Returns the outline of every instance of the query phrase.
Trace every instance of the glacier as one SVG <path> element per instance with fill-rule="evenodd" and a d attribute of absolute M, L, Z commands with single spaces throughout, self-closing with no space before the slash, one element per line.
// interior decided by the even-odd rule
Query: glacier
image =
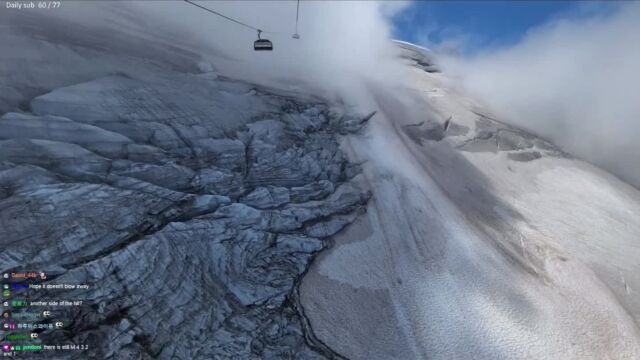
<path fill-rule="evenodd" d="M 39 341 L 89 343 L 89 351 L 55 355 L 67 359 L 640 359 L 640 238 L 640 191 L 620 179 L 493 115 L 487 106 L 471 97 L 435 65 L 431 50 L 399 42 L 397 61 L 408 75 L 400 87 L 366 78 L 359 90 L 366 101 L 357 108 L 310 90 L 296 91 L 286 82 L 251 81 L 220 69 L 215 58 L 204 60 L 197 48 L 156 35 L 132 31 L 136 17 L 123 12 L 106 37 L 101 27 L 69 28 L 63 21 L 24 14 L 0 17 L 10 30 L 1 35 L 0 78 L 0 273 L 35 268 L 47 271 L 49 282 L 90 283 L 90 288 L 59 291 L 65 298 L 82 298 L 85 305 L 64 311 L 65 330 L 43 333 Z M 220 55 L 220 64 L 232 61 Z"/>

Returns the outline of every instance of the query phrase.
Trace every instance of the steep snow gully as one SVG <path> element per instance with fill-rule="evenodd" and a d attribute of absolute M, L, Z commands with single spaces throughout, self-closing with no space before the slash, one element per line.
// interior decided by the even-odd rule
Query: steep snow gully
<path fill-rule="evenodd" d="M 34 26 L 27 17 L 11 27 L 21 31 L 1 33 L 0 40 L 15 51 L 0 53 L 0 272 L 34 268 L 47 270 L 50 281 L 90 283 L 90 290 L 65 290 L 59 296 L 86 299 L 82 307 L 64 310 L 65 331 L 44 333 L 42 339 L 90 344 L 89 352 L 60 355 L 69 359 L 640 359 L 640 241 L 640 192 L 606 172 L 567 155 L 548 142 L 495 119 L 484 106 L 467 97 L 433 66 L 425 50 L 400 43 L 411 80 L 402 90 L 371 82 L 366 88 L 373 118 L 309 94 L 291 93 L 276 86 L 261 86 L 227 77 L 199 64 L 199 54 L 161 42 L 118 41 L 97 46 L 98 31 L 71 31 L 56 23 Z"/>

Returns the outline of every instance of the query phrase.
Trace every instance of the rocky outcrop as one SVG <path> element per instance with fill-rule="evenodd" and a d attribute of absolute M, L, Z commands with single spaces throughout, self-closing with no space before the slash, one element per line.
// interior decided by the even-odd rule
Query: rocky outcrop
<path fill-rule="evenodd" d="M 31 113 L 6 113 L 0 120 L 0 220 L 0 272 L 35 269 L 48 271 L 50 283 L 88 283 L 90 289 L 58 291 L 56 297 L 83 300 L 83 305 L 63 310 L 59 316 L 66 325 L 63 331 L 46 331 L 39 337 L 49 343 L 89 344 L 89 352 L 65 353 L 65 358 L 172 359 L 314 359 L 340 356 L 314 340 L 297 301 L 297 284 L 316 254 L 328 245 L 328 239 L 353 221 L 364 208 L 370 194 L 350 181 L 359 168 L 348 162 L 338 146 L 337 135 L 357 131 L 364 121 L 330 110 L 326 105 L 253 91 L 251 85 L 194 76 L 165 75 L 153 81 L 111 76 L 55 90 L 30 101 Z M 33 292 L 31 299 L 45 298 L 45 294 Z"/>

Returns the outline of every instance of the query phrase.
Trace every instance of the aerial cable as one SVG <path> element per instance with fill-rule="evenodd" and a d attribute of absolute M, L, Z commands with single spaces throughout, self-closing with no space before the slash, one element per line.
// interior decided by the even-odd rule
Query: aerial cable
<path fill-rule="evenodd" d="M 213 10 L 206 7 L 200 5 L 189 0 L 183 0 L 186 2 L 197 7 L 226 19 L 233 22 L 259 32 L 267 32 L 260 29 L 247 24 L 240 21 L 232 18 Z"/>
<path fill-rule="evenodd" d="M 273 45 L 270 40 L 261 38 L 261 33 L 280 34 L 277 32 L 265 31 L 253 26 L 247 24 L 238 20 L 225 15 L 214 10 L 198 4 L 190 0 L 183 0 L 189 4 L 197 7 L 208 12 L 221 17 L 227 20 L 248 28 L 257 32 L 258 39 L 254 43 L 254 50 L 258 51 L 262 50 L 273 51 Z M 296 32 L 292 36 L 295 40 L 300 38 L 297 32 L 298 28 L 299 8 L 299 0 L 297 1 L 296 20 Z"/>

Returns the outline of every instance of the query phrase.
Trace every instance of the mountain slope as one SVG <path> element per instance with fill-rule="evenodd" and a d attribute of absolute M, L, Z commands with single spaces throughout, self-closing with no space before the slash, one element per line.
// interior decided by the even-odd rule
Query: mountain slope
<path fill-rule="evenodd" d="M 296 287 L 315 255 L 329 244 L 327 239 L 357 218 L 370 194 L 351 180 L 360 168 L 347 160 L 338 146 L 338 136 L 357 132 L 363 124 L 362 118 L 314 99 L 223 77 L 212 71 L 198 71 L 199 56 L 185 50 L 182 66 L 173 66 L 174 55 L 147 58 L 164 50 L 162 41 L 145 42 L 134 33 L 114 32 L 102 39 L 92 37 L 98 30 L 65 34 L 65 25 L 41 19 L 37 30 L 30 29 L 36 19 L 27 17 L 0 36 L 1 42 L 14 44 L 17 57 L 3 52 L 2 70 L 13 75 L 2 78 L 2 87 L 12 91 L 0 93 L 4 111 L 0 120 L 0 272 L 46 271 L 48 284 L 87 284 L 89 289 L 14 292 L 9 300 L 28 297 L 30 301 L 64 299 L 83 301 L 81 306 L 52 309 L 65 328 L 41 332 L 36 344 L 85 344 L 89 351 L 33 353 L 29 358 L 83 359 L 144 359 L 333 358 L 335 353 L 316 339 L 299 306 Z M 37 67 L 42 58 L 52 58 L 43 69 Z M 21 68 L 34 71 L 16 72 L 18 62 Z M 65 58 L 76 67 L 66 67 Z"/>
<path fill-rule="evenodd" d="M 640 301 L 635 293 L 640 287 L 640 195 L 637 190 L 605 172 L 565 154 L 546 141 L 499 121 L 432 66 L 431 58 L 409 44 L 401 44 L 400 59 L 411 76 L 400 87 L 365 79 L 362 93 L 369 116 L 362 116 L 340 101 L 332 102 L 313 94 L 291 93 L 286 81 L 261 86 L 217 73 L 215 63 L 203 62 L 201 51 L 169 31 L 151 30 L 131 14 L 120 11 L 115 22 L 90 26 L 27 15 L 0 18 L 12 30 L 0 34 L 0 42 L 12 51 L 0 53 L 0 244 L 0 272 L 42 268 L 49 273 L 49 282 L 88 282 L 90 289 L 59 292 L 59 296 L 84 299 L 83 306 L 63 311 L 64 331 L 44 332 L 38 341 L 89 343 L 89 353 L 60 354 L 60 358 L 314 359 L 319 358 L 382 359 L 531 359 L 634 359 L 640 357 Z"/>
<path fill-rule="evenodd" d="M 369 87 L 380 109 L 366 136 L 348 140 L 343 144 L 355 161 L 365 161 L 362 181 L 374 191 L 366 214 L 335 240 L 336 246 L 320 256 L 303 282 L 301 293 L 310 321 L 320 338 L 341 354 L 354 359 L 426 358 L 539 359 L 631 359 L 640 356 L 638 323 L 640 306 L 634 292 L 640 285 L 639 269 L 640 197 L 637 190 L 605 172 L 562 153 L 543 140 L 495 120 L 479 104 L 461 94 L 445 76 L 426 73 L 419 66 L 406 90 L 387 89 L 379 85 Z"/>

